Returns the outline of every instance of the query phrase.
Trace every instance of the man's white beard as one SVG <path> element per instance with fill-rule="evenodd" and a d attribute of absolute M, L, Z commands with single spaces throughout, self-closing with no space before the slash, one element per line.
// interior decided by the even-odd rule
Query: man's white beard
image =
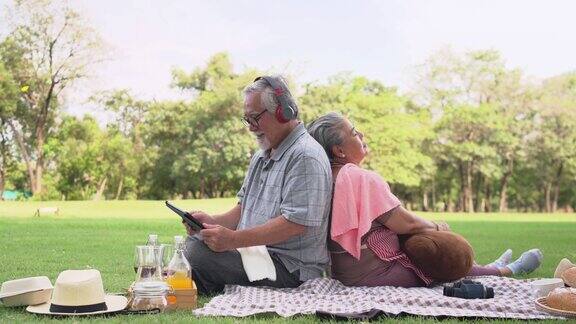
<path fill-rule="evenodd" d="M 261 150 L 262 149 L 264 151 L 268 150 L 271 148 L 271 144 L 267 137 L 265 135 L 259 136 L 261 137 L 256 136 L 257 142 Z"/>

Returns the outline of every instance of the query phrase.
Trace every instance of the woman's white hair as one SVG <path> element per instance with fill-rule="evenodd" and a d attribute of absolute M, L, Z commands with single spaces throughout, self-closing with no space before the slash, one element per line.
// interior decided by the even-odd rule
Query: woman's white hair
<path fill-rule="evenodd" d="M 261 102 L 264 108 L 271 113 L 275 114 L 276 109 L 279 105 L 279 103 L 275 96 L 273 88 L 270 85 L 265 79 L 259 79 L 246 87 L 243 91 L 244 96 L 253 93 L 260 93 Z M 282 76 L 276 75 L 278 76 L 271 76 L 282 83 L 284 92 L 292 106 L 296 111 L 294 112 L 298 113 L 298 108 L 288 88 L 287 83 Z"/>
<path fill-rule="evenodd" d="M 333 146 L 342 144 L 344 140 L 344 134 L 345 118 L 340 114 L 336 112 L 331 112 L 319 117 L 308 124 L 307 128 L 308 132 L 324 149 L 330 161 L 334 161 L 334 156 L 332 152 Z"/>

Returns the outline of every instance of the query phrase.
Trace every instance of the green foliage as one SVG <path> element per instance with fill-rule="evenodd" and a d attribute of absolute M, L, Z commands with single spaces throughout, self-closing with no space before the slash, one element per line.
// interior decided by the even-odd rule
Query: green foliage
<path fill-rule="evenodd" d="M 257 70 L 236 71 L 227 53 L 215 53 L 204 66 L 190 72 L 177 68 L 172 71 L 172 86 L 190 96 L 185 101 L 147 101 L 134 97 L 128 89 L 114 89 L 94 94 L 91 99 L 114 117 L 103 129 L 91 118 L 78 119 L 63 115 L 60 105 L 62 91 L 84 76 L 88 66 L 99 60 L 99 38 L 64 1 L 27 0 L 15 2 L 6 16 L 8 34 L 0 44 L 0 190 L 7 185 L 19 190 L 32 190 L 37 199 L 116 199 L 185 197 L 231 197 L 240 188 L 250 156 L 257 149 L 253 138 L 239 120 L 243 109 L 242 89 L 258 75 Z M 348 74 L 338 74 L 323 82 L 305 84 L 298 100 L 301 117 L 305 123 L 329 111 L 337 111 L 347 116 L 364 135 L 370 151 L 364 166 L 381 174 L 410 208 L 429 210 L 486 211 L 507 209 L 553 211 L 559 208 L 575 209 L 576 156 L 576 75 L 570 73 L 545 80 L 542 84 L 530 86 L 520 70 L 507 68 L 503 58 L 496 50 L 471 51 L 461 54 L 446 48 L 433 55 L 420 68 L 415 90 L 410 96 L 378 81 Z"/>
<path fill-rule="evenodd" d="M 493 50 L 483 51 L 474 51 L 459 55 L 446 48 L 432 56 L 420 69 L 416 99 L 436 115 L 438 120 L 435 126 L 437 146 L 429 152 L 435 157 L 436 164 L 451 168 L 454 175 L 458 177 L 460 184 L 460 194 L 458 198 L 458 208 L 472 212 L 477 206 L 490 211 L 494 202 L 491 195 L 495 192 L 500 195 L 499 209 L 505 211 L 507 207 L 507 197 L 508 185 L 517 161 L 525 158 L 525 135 L 530 125 L 532 114 L 528 104 L 532 98 L 530 91 L 523 83 L 521 71 L 507 69 L 499 53 Z M 438 188 L 445 196 L 451 196 L 453 183 L 449 182 L 437 182 Z"/>
<path fill-rule="evenodd" d="M 211 58 L 205 68 L 196 70 L 189 74 L 177 69 L 173 73 L 174 79 L 173 84 L 184 91 L 191 91 L 194 96 L 192 100 L 185 102 L 167 102 L 151 105 L 145 130 L 150 161 L 146 168 L 146 193 L 152 197 L 162 198 L 178 194 L 184 197 L 217 197 L 225 195 L 233 195 L 240 187 L 251 153 L 255 148 L 255 144 L 248 131 L 240 121 L 243 102 L 241 91 L 257 74 L 252 70 L 241 74 L 234 74 L 228 55 L 221 53 Z"/>
<path fill-rule="evenodd" d="M 536 111 L 534 130 L 529 137 L 529 164 L 531 171 L 538 176 L 539 182 L 544 189 L 544 200 L 540 204 L 544 210 L 552 212 L 556 210 L 562 187 L 569 188 L 574 186 L 576 173 L 576 73 L 569 73 L 545 80 L 540 90 L 538 97 L 535 101 Z M 563 195 L 564 203 L 574 204 L 574 199 Z M 564 189 L 565 193 L 570 191 Z"/>
<path fill-rule="evenodd" d="M 55 161 L 54 180 L 48 182 L 48 189 L 57 190 L 64 199 L 73 200 L 99 199 L 103 197 L 118 199 L 127 196 L 135 197 L 138 167 L 136 158 L 133 153 L 133 143 L 122 134 L 113 130 L 103 131 L 93 117 L 85 116 L 82 120 L 67 115 L 59 125 L 59 132 L 46 145 L 47 155 L 53 156 Z"/>
<path fill-rule="evenodd" d="M 12 136 L 8 123 L 9 119 L 17 105 L 18 95 L 18 87 L 11 74 L 5 67 L 1 60 L 0 63 L 0 197 L 7 184 L 10 185 L 11 179 L 10 175 L 15 173 L 17 167 L 16 146 L 13 140 L 11 140 Z"/>
<path fill-rule="evenodd" d="M 411 111 L 411 105 L 406 97 L 399 96 L 394 88 L 388 88 L 377 81 L 371 81 L 362 77 L 351 77 L 347 75 L 337 75 L 329 80 L 328 84 L 324 85 L 309 84 L 305 86 L 307 92 L 300 98 L 304 119 L 309 121 L 329 111 L 338 111 L 346 115 L 364 135 L 370 151 L 370 155 L 365 163 L 367 167 L 378 172 L 392 184 L 396 184 L 408 187 L 415 187 L 421 184 L 423 174 L 429 174 L 432 169 L 432 159 L 424 154 L 421 149 L 424 142 L 432 136 L 429 123 L 430 117 L 424 110 Z"/>
<path fill-rule="evenodd" d="M 60 176 L 57 185 L 57 189 L 63 194 L 66 199 L 75 200 L 82 200 L 91 199 L 97 188 L 99 182 L 102 181 L 103 169 L 102 142 L 104 137 L 95 120 L 91 117 L 84 117 L 81 121 L 73 117 L 68 117 L 63 121 L 58 136 L 52 140 L 49 144 L 58 145 L 55 149 L 58 162 L 58 167 L 57 172 Z"/>
<path fill-rule="evenodd" d="M 5 67 L 20 90 L 16 104 L 8 105 L 9 110 L 2 108 L 2 115 L 9 127 L 12 135 L 15 139 L 20 157 L 26 165 L 31 190 L 35 194 L 41 194 L 44 169 L 50 162 L 45 155 L 44 146 L 55 132 L 56 119 L 59 114 L 60 93 L 80 78 L 84 77 L 89 65 L 98 60 L 99 37 L 85 25 L 81 17 L 61 1 L 31 0 L 20 0 L 13 3 L 3 14 L 8 34 L 6 38 L 0 41 L 0 57 Z"/>

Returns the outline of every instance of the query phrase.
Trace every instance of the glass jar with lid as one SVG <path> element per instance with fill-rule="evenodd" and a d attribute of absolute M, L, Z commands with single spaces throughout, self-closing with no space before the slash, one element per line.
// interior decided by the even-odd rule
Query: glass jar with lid
<path fill-rule="evenodd" d="M 168 294 L 170 290 L 169 286 L 165 282 L 157 281 L 148 281 L 144 282 L 137 282 L 132 289 L 133 297 L 130 308 L 131 311 L 148 311 L 152 312 L 156 311 L 163 312 L 169 309 Z"/>

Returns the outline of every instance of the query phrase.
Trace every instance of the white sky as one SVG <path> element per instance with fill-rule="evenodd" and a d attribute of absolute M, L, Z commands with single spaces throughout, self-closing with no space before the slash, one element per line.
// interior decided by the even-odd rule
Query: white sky
<path fill-rule="evenodd" d="M 174 0 L 156 1 L 146 0 L 76 0 L 72 3 L 90 22 L 113 51 L 110 56 L 114 59 L 97 69 L 98 76 L 76 87 L 68 102 L 69 111 L 77 114 L 93 109 L 83 101 L 94 91 L 115 88 L 129 88 L 140 98 L 155 99 L 175 98 L 179 92 L 169 88 L 171 69 L 176 66 L 188 71 L 205 65 L 210 56 L 220 51 L 228 52 L 237 70 L 251 67 L 274 73 L 291 74 L 297 82 L 324 81 L 327 77 L 345 71 L 379 80 L 388 85 L 406 89 L 410 84 L 410 68 L 421 63 L 434 52 L 447 45 L 458 51 L 485 49 L 497 49 L 511 68 L 519 67 L 530 76 L 541 78 L 576 70 L 576 1 L 488 0 L 466 1 L 434 0 L 391 0 L 387 1 L 361 0 L 222 1 Z M 0 6 L 6 4 L 8 0 L 0 0 Z"/>

